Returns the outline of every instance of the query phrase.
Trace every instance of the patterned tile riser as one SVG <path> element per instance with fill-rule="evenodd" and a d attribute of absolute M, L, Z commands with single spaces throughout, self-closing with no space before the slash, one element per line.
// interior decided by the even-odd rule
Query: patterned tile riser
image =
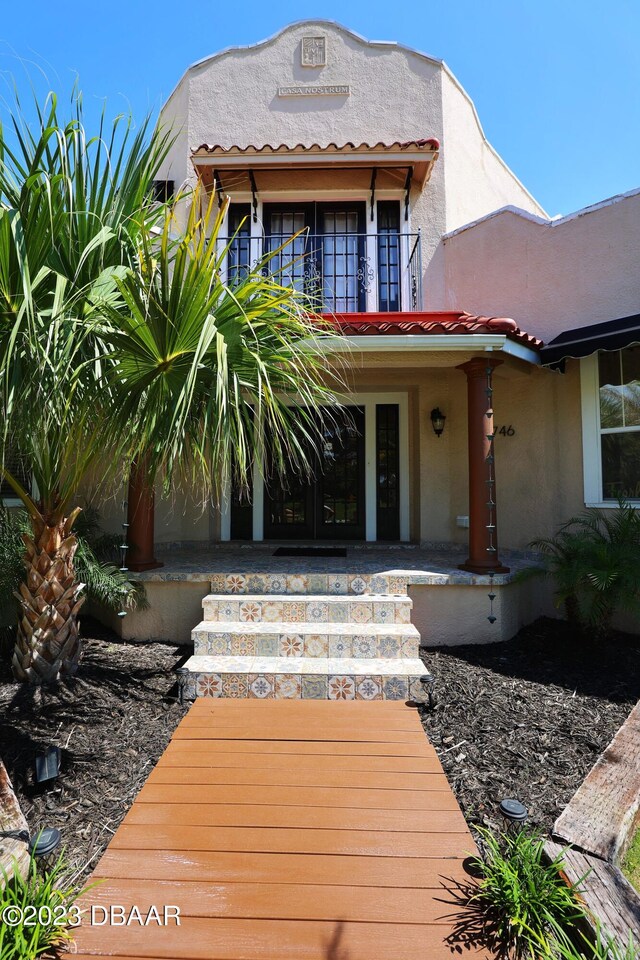
<path fill-rule="evenodd" d="M 209 633 L 194 631 L 194 654 L 218 656 L 263 656 L 300 657 L 415 658 L 419 656 L 419 636 L 411 637 L 387 635 L 381 636 L 318 633 L 305 635 L 292 633 L 282 634 L 244 634 L 219 632 Z"/>
<path fill-rule="evenodd" d="M 203 602 L 204 620 L 212 622 L 223 622 L 272 623 L 277 622 L 294 623 L 298 622 L 317 623 L 410 623 L 411 601 L 406 597 L 378 599 L 378 594 L 375 599 L 364 599 L 326 602 L 305 597 L 299 601 L 285 600 L 281 597 L 271 600 L 253 600 L 249 595 L 246 599 L 234 598 L 205 598 Z"/>
<path fill-rule="evenodd" d="M 201 674 L 188 680 L 185 690 L 185 697 L 192 700 L 195 696 L 266 699 L 282 699 L 287 698 L 304 699 L 361 700 L 389 700 L 424 699 L 424 693 L 418 677 L 369 676 L 315 675 L 284 674 Z"/>
<path fill-rule="evenodd" d="M 326 594 L 331 595 L 365 595 L 370 594 L 407 596 L 407 584 L 404 578 L 379 574 L 286 574 L 261 573 L 251 574 L 223 574 L 213 575 L 211 582 L 211 592 L 216 594 L 235 595 L 257 594 L 298 595 Z"/>

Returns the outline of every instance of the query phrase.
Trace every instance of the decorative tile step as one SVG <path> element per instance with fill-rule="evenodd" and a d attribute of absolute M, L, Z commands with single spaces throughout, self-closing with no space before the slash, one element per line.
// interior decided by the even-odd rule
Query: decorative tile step
<path fill-rule="evenodd" d="M 184 698 L 191 699 L 200 696 L 244 698 L 291 698 L 347 700 L 360 699 L 369 700 L 382 699 L 397 700 L 409 699 L 423 700 L 425 695 L 419 680 L 425 669 L 420 659 L 393 660 L 382 658 L 292 658 L 285 660 L 278 657 L 232 657 L 192 656 L 181 670 L 181 682 Z"/>
<path fill-rule="evenodd" d="M 211 580 L 211 589 L 214 594 L 236 595 L 241 594 L 293 594 L 366 595 L 370 594 L 383 595 L 407 595 L 407 578 L 391 574 L 327 573 L 315 573 L 303 574 L 294 572 L 288 573 L 265 572 L 263 573 L 226 573 L 215 574 Z"/>
<path fill-rule="evenodd" d="M 300 595 L 293 599 L 287 595 L 253 594 L 242 597 L 211 594 L 203 599 L 204 620 L 218 622 L 307 623 L 409 623 L 412 601 L 408 596 L 375 595 L 350 596 L 328 595 Z"/>
<path fill-rule="evenodd" d="M 203 621 L 192 632 L 194 655 L 235 656 L 263 656 L 287 658 L 317 658 L 321 657 L 354 658 L 418 658 L 420 636 L 413 624 L 395 623 L 390 624 L 314 623 L 217 622 Z"/>

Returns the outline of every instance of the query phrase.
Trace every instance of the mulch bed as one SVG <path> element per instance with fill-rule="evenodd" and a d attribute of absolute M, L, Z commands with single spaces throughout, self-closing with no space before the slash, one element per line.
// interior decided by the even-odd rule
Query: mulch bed
<path fill-rule="evenodd" d="M 507 644 L 429 650 L 423 659 L 437 679 L 438 707 L 421 711 L 425 729 L 436 749 L 468 821 L 499 826 L 496 806 L 504 796 L 516 796 L 529 807 L 532 823 L 548 830 L 640 696 L 640 639 L 616 635 L 603 649 L 592 649 L 576 641 L 565 623 L 540 619 Z M 188 649 L 160 643 L 125 644 L 100 625 L 85 618 L 82 634 L 89 637 L 79 675 L 50 689 L 31 690 L 11 682 L 6 651 L 0 662 L 0 752 L 32 832 L 46 824 L 60 827 L 70 863 L 78 870 L 90 870 L 108 843 L 186 710 L 178 701 L 174 670 Z M 35 752 L 48 744 L 63 747 L 61 777 L 49 788 L 34 787 L 32 774 Z"/>
<path fill-rule="evenodd" d="M 124 643 L 102 625 L 85 618 L 82 625 L 86 651 L 77 676 L 49 688 L 32 689 L 12 682 L 6 650 L 0 665 L 0 753 L 32 833 L 46 825 L 60 828 L 69 865 L 83 873 L 93 867 L 167 745 L 173 731 L 188 708 L 179 705 L 174 669 L 188 652 L 185 648 L 160 643 L 138 644 Z M 61 776 L 48 787 L 33 785 L 33 767 L 36 751 L 51 744 L 62 747 Z"/>
<path fill-rule="evenodd" d="M 543 618 L 524 629 L 509 643 L 442 648 L 424 652 L 423 660 L 436 680 L 438 704 L 433 711 L 422 710 L 423 725 L 436 750 L 468 822 L 497 827 L 503 826 L 496 809 L 502 797 L 516 797 L 528 807 L 531 825 L 548 831 L 640 697 L 640 638 L 619 634 L 597 648 L 575 637 L 566 623 Z"/>

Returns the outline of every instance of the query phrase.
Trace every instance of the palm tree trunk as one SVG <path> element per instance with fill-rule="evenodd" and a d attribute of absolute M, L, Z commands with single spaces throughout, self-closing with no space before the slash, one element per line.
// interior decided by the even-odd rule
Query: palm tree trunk
<path fill-rule="evenodd" d="M 53 525 L 47 524 L 43 516 L 32 517 L 33 537 L 23 534 L 26 549 L 24 559 L 27 576 L 16 594 L 21 610 L 12 663 L 13 672 L 16 680 L 39 684 L 50 682 L 76 671 L 81 654 L 77 615 L 84 600 L 79 594 L 84 585 L 76 581 L 73 559 L 77 548 L 77 538 L 69 531 L 76 516 L 60 521 Z"/>

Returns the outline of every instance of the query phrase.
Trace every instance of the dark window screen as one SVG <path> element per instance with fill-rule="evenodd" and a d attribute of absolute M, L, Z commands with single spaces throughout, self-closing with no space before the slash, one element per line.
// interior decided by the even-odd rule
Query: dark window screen
<path fill-rule="evenodd" d="M 229 251 L 229 272 L 231 279 L 241 273 L 246 272 L 250 265 L 251 259 L 250 251 L 251 242 L 250 237 L 251 229 L 250 204 L 230 204 L 228 218 L 228 232 L 231 243 Z"/>
<path fill-rule="evenodd" d="M 376 409 L 376 495 L 377 517 L 377 540 L 398 540 L 400 536 L 399 495 L 399 409 L 397 404 L 377 404 Z"/>
<path fill-rule="evenodd" d="M 378 293 L 379 305 L 378 309 L 382 312 L 400 311 L 400 206 L 398 201 L 379 201 L 377 205 L 378 221 Z"/>

